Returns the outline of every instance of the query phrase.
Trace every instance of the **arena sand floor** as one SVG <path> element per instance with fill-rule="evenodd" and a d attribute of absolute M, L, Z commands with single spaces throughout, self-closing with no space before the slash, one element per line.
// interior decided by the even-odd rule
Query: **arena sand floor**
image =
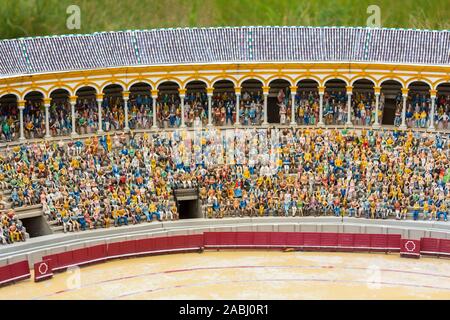
<path fill-rule="evenodd" d="M 401 258 L 397 254 L 298 252 L 261 251 L 206 251 L 202 253 L 193 253 L 153 256 L 116 260 L 107 263 L 78 268 L 57 274 L 51 280 L 35 283 L 30 279 L 0 289 L 0 299 L 450 299 L 450 287 L 449 260 L 433 258 L 409 259 Z"/>

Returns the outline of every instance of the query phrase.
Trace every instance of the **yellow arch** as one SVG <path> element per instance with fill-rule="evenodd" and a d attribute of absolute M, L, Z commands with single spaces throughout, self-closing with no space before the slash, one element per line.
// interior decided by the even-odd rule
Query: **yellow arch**
<path fill-rule="evenodd" d="M 75 96 L 77 92 L 77 91 L 82 88 L 85 87 L 91 87 L 95 89 L 96 91 L 96 93 L 98 93 L 100 92 L 100 88 L 99 87 L 96 83 L 90 82 L 84 82 L 77 85 L 73 90 Z"/>
<path fill-rule="evenodd" d="M 223 75 L 218 75 L 220 76 L 217 76 L 211 80 L 211 86 L 214 87 L 217 82 L 220 81 L 224 80 L 231 81 L 235 87 L 237 86 L 238 82 L 238 80 L 234 77 L 230 75 L 228 75 L 225 77 L 221 76 Z"/>
<path fill-rule="evenodd" d="M 32 87 L 25 91 L 23 93 L 23 99 L 25 99 L 25 96 L 30 93 L 34 92 L 38 92 L 42 94 L 44 99 L 47 98 L 48 98 L 48 92 L 44 89 L 40 87 Z"/>
<path fill-rule="evenodd" d="M 433 89 L 434 89 L 438 90 L 437 89 L 439 85 L 444 84 L 446 83 L 450 85 L 450 78 L 445 78 L 447 79 L 440 79 L 433 83 Z"/>
<path fill-rule="evenodd" d="M 414 82 L 422 82 L 428 84 L 428 85 L 432 90 L 433 86 L 432 82 L 425 78 L 409 78 L 406 83 L 406 87 L 408 87 Z"/>
<path fill-rule="evenodd" d="M 242 87 L 243 82 L 244 82 L 247 80 L 259 80 L 262 84 L 262 86 L 266 86 L 267 85 L 264 78 L 258 75 L 252 74 L 249 74 L 245 75 L 238 80 L 239 87 Z"/>
<path fill-rule="evenodd" d="M 294 81 L 293 78 L 287 75 L 274 75 L 266 79 L 267 86 L 270 86 L 270 84 L 272 81 L 279 80 L 284 80 L 288 82 L 289 82 L 290 86 L 292 86 L 294 85 Z"/>
<path fill-rule="evenodd" d="M 386 75 L 388 76 L 384 76 L 378 80 L 378 83 L 380 87 L 382 87 L 383 83 L 390 80 L 399 82 L 402 87 L 405 87 L 406 85 L 405 81 L 402 79 L 398 77 L 390 75 Z"/>
<path fill-rule="evenodd" d="M 179 88 L 183 88 L 182 83 L 183 83 L 179 78 L 173 77 L 164 77 L 166 78 L 162 78 L 155 83 L 155 88 L 158 89 L 161 84 L 165 82 L 172 82 L 176 83 L 179 87 Z"/>
<path fill-rule="evenodd" d="M 105 81 L 101 86 L 100 85 L 101 91 L 99 91 L 103 93 L 103 92 L 106 87 L 110 85 L 117 85 L 121 86 L 122 90 L 125 91 L 127 86 L 126 87 L 126 83 L 124 81 L 116 79 L 112 80 Z"/>
<path fill-rule="evenodd" d="M 2 97 L 10 94 L 16 96 L 17 100 L 21 100 L 22 98 L 22 93 L 14 89 L 8 89 L 10 90 L 5 90 L 0 92 L 0 98 L 2 98 Z"/>
<path fill-rule="evenodd" d="M 59 89 L 64 89 L 68 91 L 70 96 L 72 96 L 74 94 L 73 89 L 67 85 L 63 85 L 65 84 L 61 85 L 55 85 L 51 87 L 48 91 L 49 98 L 53 92 Z"/>
<path fill-rule="evenodd" d="M 200 76 L 190 76 L 189 78 L 185 79 L 183 83 L 182 82 L 183 88 L 186 88 L 188 83 L 190 82 L 197 81 L 203 82 L 206 86 L 206 87 L 210 87 L 210 82 L 207 78 Z"/>
<path fill-rule="evenodd" d="M 372 82 L 373 86 L 378 86 L 378 84 L 377 80 L 373 77 L 369 75 L 365 74 L 366 75 L 357 75 L 354 77 L 350 79 L 350 85 L 353 86 L 356 81 L 361 80 L 367 80 Z"/>
<path fill-rule="evenodd" d="M 318 77 L 314 75 L 308 74 L 310 75 L 302 75 L 296 78 L 295 79 L 295 85 L 298 85 L 299 82 L 303 80 L 313 80 L 317 82 L 318 86 L 321 86 L 322 84 L 322 80 Z"/>
<path fill-rule="evenodd" d="M 129 91 L 130 91 L 131 87 L 135 84 L 139 83 L 143 83 L 148 84 L 151 88 L 151 89 L 155 88 L 154 83 L 151 81 L 145 78 L 138 78 L 131 80 L 127 85 L 126 90 Z"/>
<path fill-rule="evenodd" d="M 337 80 L 341 80 L 345 82 L 346 86 L 349 86 L 350 84 L 349 78 L 348 78 L 341 74 L 337 75 L 330 75 L 326 77 L 322 80 L 322 85 L 325 86 L 327 81 L 336 79 Z"/>

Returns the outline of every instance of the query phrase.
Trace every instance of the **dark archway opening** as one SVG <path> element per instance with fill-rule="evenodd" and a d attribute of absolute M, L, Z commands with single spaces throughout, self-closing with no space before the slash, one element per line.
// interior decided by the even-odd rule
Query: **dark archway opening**
<path fill-rule="evenodd" d="M 394 125 L 395 114 L 398 109 L 401 110 L 402 106 L 402 95 L 401 91 L 402 85 L 397 81 L 393 80 L 389 80 L 382 83 L 381 87 L 380 104 L 384 104 L 383 115 L 382 119 L 379 119 L 382 125 Z"/>
<path fill-rule="evenodd" d="M 30 238 L 35 237 L 52 234 L 52 232 L 48 224 L 45 219 L 42 215 L 39 215 L 39 216 L 22 219 L 20 219 L 22 223 L 30 237 Z"/>
<path fill-rule="evenodd" d="M 267 121 L 270 123 L 274 123 L 278 124 L 280 123 L 285 124 L 290 122 L 290 119 L 287 119 L 290 114 L 290 107 L 288 111 L 290 100 L 290 83 L 286 80 L 282 79 L 278 79 L 273 81 L 269 85 L 270 89 L 269 91 L 267 111 Z"/>
<path fill-rule="evenodd" d="M 186 219 L 201 218 L 201 212 L 199 209 L 199 203 L 198 199 L 195 199 L 191 200 L 178 200 L 177 202 L 177 206 L 179 215 L 179 219 Z"/>

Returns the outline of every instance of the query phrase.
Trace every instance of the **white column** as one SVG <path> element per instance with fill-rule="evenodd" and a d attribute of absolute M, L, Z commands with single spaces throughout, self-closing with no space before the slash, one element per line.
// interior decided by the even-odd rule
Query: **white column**
<path fill-rule="evenodd" d="M 297 86 L 292 86 L 290 87 L 291 91 L 291 125 L 294 126 L 297 124 L 295 118 L 295 99 L 297 88 Z"/>
<path fill-rule="evenodd" d="M 428 129 L 432 131 L 436 130 L 435 129 L 434 120 L 435 109 L 435 105 L 437 90 L 432 90 L 434 89 L 430 90 L 431 107 L 429 117 L 429 125 Z"/>
<path fill-rule="evenodd" d="M 129 122 L 128 110 L 129 108 L 128 104 L 129 100 L 129 92 L 125 91 L 127 92 L 123 92 L 124 108 L 125 123 L 124 127 L 124 131 L 126 132 L 130 131 Z"/>
<path fill-rule="evenodd" d="M 20 133 L 19 140 L 21 141 L 25 140 L 24 131 L 24 130 L 23 111 L 25 107 L 25 101 L 22 100 L 18 102 L 19 114 L 19 121 L 20 125 L 19 129 L 19 135 Z"/>
<path fill-rule="evenodd" d="M 351 114 L 352 96 L 352 88 L 354 87 L 348 86 L 347 87 L 347 97 L 348 95 L 347 102 L 347 119 L 346 124 L 347 126 L 351 126 L 352 125 Z"/>
<path fill-rule="evenodd" d="M 408 93 L 409 89 L 405 88 L 402 88 L 402 93 L 403 101 L 402 112 L 401 116 L 402 116 L 401 122 L 400 129 L 405 129 L 407 128 L 406 123 L 406 108 Z"/>
<path fill-rule="evenodd" d="M 380 127 L 379 122 L 379 115 L 378 117 L 379 111 L 379 99 L 380 95 L 379 93 L 375 93 L 375 117 L 373 125 L 373 127 Z"/>
<path fill-rule="evenodd" d="M 98 94 L 96 95 L 98 107 L 98 128 L 97 133 L 101 134 L 102 132 L 103 134 L 102 123 L 102 110 L 103 94 Z"/>
<path fill-rule="evenodd" d="M 269 87 L 263 87 L 264 102 L 263 107 L 264 112 L 263 125 L 268 125 L 268 121 L 267 108 L 268 101 Z"/>
<path fill-rule="evenodd" d="M 323 115 L 323 98 L 325 90 L 325 88 L 324 86 L 320 86 L 318 87 L 319 93 L 319 119 L 318 126 L 324 126 Z"/>
<path fill-rule="evenodd" d="M 212 126 L 212 97 L 214 88 L 207 88 L 208 107 L 208 126 Z"/>
<path fill-rule="evenodd" d="M 185 114 L 184 101 L 186 90 L 187 89 L 179 89 L 181 104 L 181 123 L 180 128 L 184 128 L 186 127 L 185 122 Z"/>
<path fill-rule="evenodd" d="M 379 120 L 379 104 L 380 92 L 381 88 L 379 87 L 374 87 L 375 97 L 375 112 L 374 119 L 373 128 L 378 128 L 380 127 Z"/>
<path fill-rule="evenodd" d="M 51 137 L 49 123 L 49 111 L 51 100 L 50 98 L 46 98 L 44 99 L 45 115 L 45 130 L 46 128 L 45 138 L 49 138 Z"/>
<path fill-rule="evenodd" d="M 236 103 L 236 114 L 235 125 L 238 126 L 240 125 L 240 116 L 239 118 L 240 110 L 240 101 L 241 87 L 235 87 Z"/>
<path fill-rule="evenodd" d="M 76 116 L 75 109 L 77 98 L 77 96 L 72 96 L 70 97 L 71 113 L 72 131 L 71 134 L 72 136 L 76 136 L 77 135 L 76 128 Z"/>
<path fill-rule="evenodd" d="M 156 104 L 158 96 L 158 91 L 157 89 L 151 91 L 152 97 L 152 102 L 153 118 L 153 122 L 152 129 L 156 129 L 158 128 L 157 121 L 157 106 Z"/>

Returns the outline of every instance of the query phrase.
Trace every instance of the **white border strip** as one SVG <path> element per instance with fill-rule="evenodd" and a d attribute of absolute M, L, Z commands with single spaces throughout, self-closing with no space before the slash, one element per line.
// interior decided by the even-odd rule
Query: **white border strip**
<path fill-rule="evenodd" d="M 35 277 L 35 281 L 38 280 L 45 279 L 53 277 L 54 274 L 52 273 L 54 272 L 47 274 L 39 276 L 37 276 Z"/>
<path fill-rule="evenodd" d="M 380 247 L 353 247 L 331 246 L 323 246 L 301 245 L 254 245 L 248 244 L 250 245 L 204 245 L 205 248 L 234 248 L 243 247 L 247 248 L 258 247 L 270 248 L 272 247 L 276 248 L 280 247 L 287 248 L 320 248 L 341 249 L 357 249 L 380 250 L 392 250 L 390 251 L 396 250 L 400 251 L 400 248 Z"/>
<path fill-rule="evenodd" d="M 31 277 L 31 273 L 29 272 L 28 274 L 14 277 L 15 278 L 11 278 L 0 282 L 0 285 L 3 284 L 16 281 L 19 280 L 26 279 Z"/>

